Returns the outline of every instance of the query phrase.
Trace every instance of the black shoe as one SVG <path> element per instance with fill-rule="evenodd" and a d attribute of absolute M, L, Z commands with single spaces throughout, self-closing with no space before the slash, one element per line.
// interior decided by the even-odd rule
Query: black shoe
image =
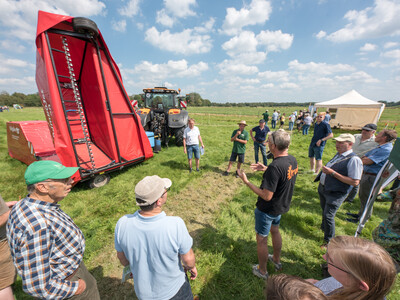
<path fill-rule="evenodd" d="M 192 168 L 190 168 L 189 171 L 190 174 L 192 172 Z"/>
<path fill-rule="evenodd" d="M 359 215 L 357 214 L 355 214 L 347 212 L 346 215 L 351 216 L 353 218 L 357 219 L 358 220 L 359 219 Z"/>
<path fill-rule="evenodd" d="M 196 170 L 196 172 L 199 172 L 200 171 L 198 167 Z"/>
<path fill-rule="evenodd" d="M 228 173 L 230 172 L 226 171 L 222 173 L 222 176 L 227 176 L 230 174 Z"/>
<path fill-rule="evenodd" d="M 348 218 L 347 220 L 346 218 L 346 221 L 357 224 L 359 221 L 359 219 L 352 219 Z"/>
<path fill-rule="evenodd" d="M 238 172 L 236 170 L 235 175 L 236 176 L 234 177 L 239 178 Z"/>

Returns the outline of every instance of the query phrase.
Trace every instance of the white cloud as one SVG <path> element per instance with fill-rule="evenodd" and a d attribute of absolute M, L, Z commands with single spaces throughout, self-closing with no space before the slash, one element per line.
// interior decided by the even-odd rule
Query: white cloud
<path fill-rule="evenodd" d="M 359 71 L 357 72 L 351 73 L 350 75 L 340 76 L 335 76 L 334 79 L 338 81 L 345 82 L 355 82 L 372 83 L 376 83 L 380 82 L 379 80 L 374 78 L 370 75 L 367 73 L 363 71 Z"/>
<path fill-rule="evenodd" d="M 33 71 L 35 67 L 35 65 L 26 61 L 18 59 L 9 58 L 5 58 L 4 56 L 0 54 L 0 74 L 12 75 L 16 75 L 22 71 L 27 71 L 25 70 Z"/>
<path fill-rule="evenodd" d="M 396 49 L 394 50 L 388 51 L 382 54 L 383 57 L 391 58 L 400 59 L 400 49 Z"/>
<path fill-rule="evenodd" d="M 140 8 L 139 5 L 141 1 L 142 0 L 129 0 L 126 6 L 123 7 L 118 9 L 118 13 L 122 16 L 128 17 L 132 17 L 138 14 Z"/>
<path fill-rule="evenodd" d="M 261 88 L 264 88 L 269 89 L 274 87 L 274 84 L 272 83 L 269 83 L 261 85 Z"/>
<path fill-rule="evenodd" d="M 359 49 L 361 50 L 359 51 L 367 52 L 376 50 L 377 46 L 377 45 L 369 43 L 367 43 Z"/>
<path fill-rule="evenodd" d="M 317 32 L 319 33 L 315 35 L 317 39 L 321 39 L 325 37 L 326 37 L 327 33 L 326 32 L 321 30 L 322 31 Z"/>
<path fill-rule="evenodd" d="M 168 27 L 172 27 L 174 24 L 174 19 L 168 15 L 164 8 L 163 10 L 157 11 L 156 18 L 156 22 L 164 26 Z"/>
<path fill-rule="evenodd" d="M 375 0 L 374 6 L 360 11 L 352 10 L 347 12 L 344 17 L 349 22 L 345 27 L 330 34 L 326 37 L 329 40 L 335 42 L 344 42 L 354 40 L 369 38 L 375 38 L 387 36 L 396 36 L 400 34 L 400 2 L 397 0 Z"/>
<path fill-rule="evenodd" d="M 226 60 L 223 61 L 223 62 L 217 65 L 217 67 L 220 71 L 218 72 L 222 75 L 252 75 L 257 73 L 259 69 L 255 66 L 251 66 L 243 64 L 238 63 L 234 61 Z"/>
<path fill-rule="evenodd" d="M 84 17 L 103 14 L 105 10 L 105 4 L 98 0 L 72 0 L 68 1 L 58 0 L 22 0 L 18 1 L 12 0 L 0 0 L 0 22 L 3 27 L 9 29 L 5 32 L 5 35 L 27 41 L 31 41 L 35 39 L 38 9 L 52 13 L 75 16 L 86 16 Z"/>
<path fill-rule="evenodd" d="M 400 44 L 397 42 L 388 42 L 384 44 L 384 48 L 386 49 L 396 47 Z"/>
<path fill-rule="evenodd" d="M 258 44 L 258 42 L 256 38 L 254 33 L 250 31 L 243 31 L 238 35 L 233 37 L 222 45 L 222 49 L 226 50 L 228 55 L 232 56 L 245 52 L 255 52 Z"/>
<path fill-rule="evenodd" d="M 295 83 L 283 83 L 278 86 L 282 89 L 296 89 L 300 87 Z"/>
<path fill-rule="evenodd" d="M 29 87 L 33 84 L 35 84 L 35 78 L 32 76 L 27 76 L 29 77 L 17 78 L 0 78 L 0 89 L 5 90 L 9 88 L 11 86 L 15 86 L 17 87 L 16 90 L 21 91 L 21 88 L 23 88 Z"/>
<path fill-rule="evenodd" d="M 127 26 L 126 20 L 123 20 L 119 21 L 112 21 L 111 23 L 112 29 L 114 29 L 116 31 L 121 32 L 125 32 L 126 30 L 126 24 Z"/>
<path fill-rule="evenodd" d="M 280 51 L 281 49 L 285 50 L 291 47 L 293 40 L 293 35 L 288 34 L 284 33 L 283 34 L 281 30 L 276 31 L 272 31 L 266 30 L 261 32 L 257 35 L 257 39 L 261 45 L 265 45 L 268 51 L 273 52 Z"/>
<path fill-rule="evenodd" d="M 272 7 L 270 2 L 265 0 L 254 0 L 248 5 L 244 5 L 239 11 L 232 7 L 226 9 L 226 14 L 224 22 L 222 26 L 222 32 L 229 35 L 233 35 L 237 34 L 241 31 L 243 27 L 251 25 L 262 24 L 268 20 L 270 15 L 272 11 Z"/>
<path fill-rule="evenodd" d="M 215 18 L 211 17 L 210 16 L 209 20 L 208 20 L 201 25 L 203 26 L 194 27 L 194 31 L 198 33 L 205 33 L 212 32 L 215 22 Z"/>
<path fill-rule="evenodd" d="M 172 27 L 177 19 L 182 18 L 184 19 L 191 16 L 195 16 L 197 14 L 192 10 L 192 6 L 197 6 L 196 0 L 164 0 L 164 8 L 156 12 L 156 22 L 164 26 L 168 27 Z"/>
<path fill-rule="evenodd" d="M 344 72 L 348 72 L 353 71 L 356 69 L 355 68 L 349 65 L 345 64 L 338 64 L 332 65 L 325 63 L 319 63 L 311 62 L 303 64 L 304 63 L 299 63 L 298 60 L 294 60 L 288 63 L 289 68 L 297 72 L 311 72 L 317 74 L 322 74 L 327 75 L 335 73 Z"/>
<path fill-rule="evenodd" d="M 26 47 L 21 44 L 17 41 L 13 40 L 4 40 L 0 42 L 0 45 L 1 49 L 11 51 L 15 53 L 23 53 L 26 49 Z"/>
<path fill-rule="evenodd" d="M 145 40 L 157 47 L 163 50 L 186 55 L 202 53 L 206 53 L 210 51 L 212 47 L 212 41 L 209 35 L 201 35 L 197 34 L 191 29 L 187 29 L 181 32 L 177 33 L 172 33 L 168 30 L 160 32 L 154 27 L 152 27 L 145 32 Z"/>
<path fill-rule="evenodd" d="M 282 82 L 286 82 L 289 81 L 289 72 L 285 71 L 267 71 L 263 72 L 257 73 L 260 78 L 272 81 Z"/>

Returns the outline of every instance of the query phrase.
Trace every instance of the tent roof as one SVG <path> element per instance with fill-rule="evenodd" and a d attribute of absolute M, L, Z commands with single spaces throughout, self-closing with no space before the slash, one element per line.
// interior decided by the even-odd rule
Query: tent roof
<path fill-rule="evenodd" d="M 377 102 L 364 97 L 354 90 L 352 90 L 346 94 L 334 99 L 327 101 L 323 102 L 319 102 L 314 105 L 317 107 L 370 107 L 374 107 L 381 108 L 385 105 L 383 103 Z"/>

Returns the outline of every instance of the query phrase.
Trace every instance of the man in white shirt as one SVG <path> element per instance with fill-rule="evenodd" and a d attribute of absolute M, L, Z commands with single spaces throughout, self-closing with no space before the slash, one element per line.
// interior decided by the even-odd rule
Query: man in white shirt
<path fill-rule="evenodd" d="M 197 126 L 194 126 L 195 120 L 191 118 L 188 122 L 188 127 L 184 130 L 183 139 L 183 143 L 184 153 L 187 154 L 189 165 L 189 172 L 192 172 L 192 159 L 193 155 L 195 156 L 196 166 L 196 171 L 199 172 L 199 164 L 200 156 L 199 141 L 201 144 L 201 146 L 204 150 L 204 145 L 201 137 L 200 132 Z"/>

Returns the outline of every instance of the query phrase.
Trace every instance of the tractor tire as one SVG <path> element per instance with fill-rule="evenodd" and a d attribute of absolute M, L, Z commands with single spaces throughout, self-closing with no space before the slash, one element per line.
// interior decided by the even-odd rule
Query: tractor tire
<path fill-rule="evenodd" d="M 100 174 L 98 175 L 97 175 L 88 182 L 89 188 L 98 188 L 106 185 L 110 180 L 110 176 L 107 174 Z"/>
<path fill-rule="evenodd" d="M 88 33 L 92 35 L 95 39 L 99 34 L 99 31 L 97 26 L 95 22 L 87 18 L 81 17 L 74 17 L 72 21 L 73 30 L 82 33 Z"/>
<path fill-rule="evenodd" d="M 176 146 L 183 146 L 183 135 L 185 128 L 186 127 L 181 127 L 183 128 L 179 128 L 175 130 L 175 140 Z"/>

